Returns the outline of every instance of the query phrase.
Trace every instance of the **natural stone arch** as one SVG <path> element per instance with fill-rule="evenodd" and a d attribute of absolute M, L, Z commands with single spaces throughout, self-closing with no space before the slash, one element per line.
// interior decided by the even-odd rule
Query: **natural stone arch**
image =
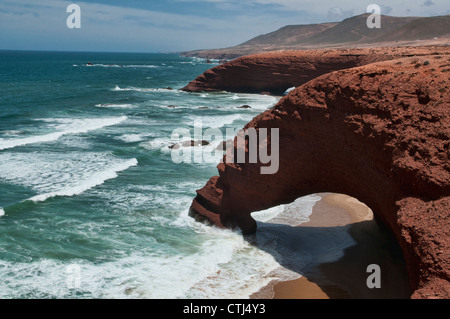
<path fill-rule="evenodd" d="M 392 231 L 404 253 L 414 292 L 413 297 L 450 297 L 449 255 L 442 252 L 449 251 L 450 177 L 449 160 L 450 122 L 448 76 L 441 63 L 447 56 L 425 56 L 427 57 L 399 59 L 331 73 L 315 79 L 298 88 L 280 101 L 276 106 L 253 119 L 245 128 L 280 128 L 280 170 L 274 175 L 260 175 L 260 164 L 222 164 L 218 165 L 219 177 L 214 177 L 200 190 L 191 207 L 191 215 L 207 219 L 220 226 L 238 226 L 245 233 L 256 232 L 256 224 L 251 216 L 251 212 L 290 202 L 301 196 L 322 191 L 347 194 L 367 204 L 378 218 Z"/>

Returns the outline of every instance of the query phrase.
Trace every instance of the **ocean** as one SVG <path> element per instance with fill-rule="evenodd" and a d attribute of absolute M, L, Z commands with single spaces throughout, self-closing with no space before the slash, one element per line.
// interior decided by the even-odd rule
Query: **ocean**
<path fill-rule="evenodd" d="M 246 240 L 239 232 L 212 227 L 196 222 L 188 216 L 188 210 L 196 191 L 217 173 L 218 156 L 214 163 L 174 162 L 170 148 L 175 142 L 171 133 L 178 129 L 193 131 L 194 123 L 202 123 L 203 127 L 219 129 L 225 133 L 226 128 L 240 129 L 255 116 L 274 105 L 280 97 L 225 92 L 209 93 L 188 93 L 178 90 L 197 76 L 218 63 L 169 54 L 0 51 L 0 298 L 246 298 L 275 278 L 293 279 L 300 276 L 281 267 L 271 249 L 276 243 L 276 239 L 262 233 L 257 236 L 258 245 Z M 311 195 L 301 199 L 296 205 L 296 218 L 306 221 L 318 196 Z M 290 213 L 282 205 L 253 215 L 260 223 Z M 297 256 L 299 263 L 307 263 L 307 256 Z M 215 148 L 221 141 L 215 140 L 207 147 Z"/>

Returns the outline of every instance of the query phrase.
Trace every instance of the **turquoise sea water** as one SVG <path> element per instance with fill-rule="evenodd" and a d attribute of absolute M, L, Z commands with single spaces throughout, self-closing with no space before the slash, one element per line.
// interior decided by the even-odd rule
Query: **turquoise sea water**
<path fill-rule="evenodd" d="M 245 298 L 272 279 L 267 274 L 279 266 L 271 255 L 250 245 L 237 233 L 205 226 L 193 221 L 187 214 L 196 190 L 202 187 L 210 177 L 217 174 L 216 163 L 173 163 L 170 150 L 172 131 L 178 128 L 193 130 L 194 121 L 201 121 L 204 128 L 241 128 L 252 118 L 277 102 L 277 97 L 227 93 L 186 93 L 178 90 L 214 64 L 208 64 L 201 60 L 168 54 L 75 53 L 0 51 L 0 298 Z M 243 104 L 251 105 L 252 109 L 238 109 Z"/>

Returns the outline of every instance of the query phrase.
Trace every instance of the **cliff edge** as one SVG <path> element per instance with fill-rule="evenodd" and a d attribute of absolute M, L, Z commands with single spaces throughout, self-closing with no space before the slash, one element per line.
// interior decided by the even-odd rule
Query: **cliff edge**
<path fill-rule="evenodd" d="M 319 76 L 333 71 L 361 66 L 377 62 L 415 55 L 419 56 L 444 53 L 448 51 L 448 47 L 436 46 L 427 47 L 404 47 L 382 48 L 326 49 L 314 50 L 280 51 L 263 53 L 241 57 L 209 69 L 181 89 L 190 92 L 213 91 L 226 91 L 240 93 L 264 93 L 276 95 L 281 95 L 289 88 L 299 86 Z"/>
<path fill-rule="evenodd" d="M 450 65 L 449 49 L 441 48 L 440 54 L 408 57 L 374 63 L 325 74 L 308 82 L 308 78 L 326 71 L 311 63 L 300 67 L 307 75 L 304 79 L 297 66 L 288 62 L 289 77 L 300 79 L 296 84 L 306 82 L 281 100 L 276 106 L 254 118 L 245 128 L 269 128 L 267 143 L 271 143 L 270 128 L 279 128 L 279 170 L 274 174 L 261 175 L 260 169 L 263 163 L 222 163 L 218 165 L 219 176 L 214 177 L 197 193 L 190 210 L 190 215 L 199 220 L 206 220 L 220 227 L 239 227 L 244 234 L 256 232 L 256 223 L 251 216 L 252 212 L 291 202 L 301 196 L 322 192 L 342 193 L 355 197 L 369 206 L 377 218 L 391 230 L 403 251 L 413 291 L 412 298 L 450 298 L 450 89 L 449 85 Z M 229 79 L 219 68 L 207 75 L 203 82 L 214 86 L 215 75 L 230 81 L 237 71 L 249 66 L 243 58 L 236 62 L 236 71 L 232 67 Z M 265 61 L 262 57 L 254 61 L 256 70 L 263 70 L 267 63 L 260 69 L 257 62 Z M 261 71 L 255 71 L 254 78 L 262 77 Z M 286 88 L 275 85 L 277 93 Z M 265 86 L 258 86 L 258 90 L 268 90 Z M 235 81 L 244 81 L 251 78 L 242 78 Z M 274 74 L 276 67 L 267 72 Z M 380 58 L 364 56 L 370 60 Z M 353 61 L 345 66 L 352 67 Z M 279 70 L 280 75 L 287 71 Z"/>

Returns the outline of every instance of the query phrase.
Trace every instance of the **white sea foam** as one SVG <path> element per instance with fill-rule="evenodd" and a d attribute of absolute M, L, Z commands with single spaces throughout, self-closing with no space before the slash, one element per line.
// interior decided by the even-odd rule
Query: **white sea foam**
<path fill-rule="evenodd" d="M 25 132 L 21 131 L 22 130 L 9 130 L 7 131 L 3 131 L 2 134 L 9 136 L 17 136 Z"/>
<path fill-rule="evenodd" d="M 136 106 L 132 104 L 97 104 L 94 106 L 98 107 L 105 108 L 135 108 Z"/>
<path fill-rule="evenodd" d="M 256 292 L 273 280 L 293 280 L 301 277 L 299 270 L 311 262 L 311 253 L 306 249 L 300 255 L 286 239 L 284 233 L 289 226 L 278 226 L 276 222 L 283 219 L 294 218 L 293 224 L 297 225 L 302 222 L 308 221 L 314 203 L 321 198 L 316 195 L 310 195 L 298 199 L 293 203 L 274 207 L 267 210 L 251 213 L 258 222 L 258 231 L 250 241 L 242 240 L 242 236 L 238 233 L 224 230 L 198 223 L 188 216 L 187 211 L 183 212 L 174 224 L 180 227 L 191 227 L 199 233 L 203 233 L 213 238 L 208 244 L 229 251 L 230 257 L 228 261 L 220 262 L 215 266 L 217 270 L 206 275 L 186 292 L 185 297 L 192 298 L 248 298 L 252 293 Z M 300 216 L 293 216 L 296 212 Z"/>
<path fill-rule="evenodd" d="M 289 204 L 279 206 L 265 211 L 256 212 L 251 215 L 254 216 L 256 220 L 265 221 L 272 223 L 282 224 L 287 225 L 293 226 L 297 226 L 308 221 L 309 221 L 309 217 L 312 212 L 314 205 L 322 198 L 319 196 L 314 194 L 307 196 L 301 197 L 297 199 L 293 202 Z M 267 214 L 269 214 L 272 210 L 273 215 L 268 218 Z"/>
<path fill-rule="evenodd" d="M 240 120 L 247 121 L 251 119 L 251 116 L 247 116 L 243 114 L 229 114 L 231 115 L 203 116 L 194 116 L 190 115 L 188 118 L 187 123 L 193 123 L 190 125 L 194 125 L 194 123 L 198 123 L 202 122 L 203 128 L 220 128 L 226 125 L 231 125 L 234 121 Z M 193 132 L 193 127 L 192 130 Z"/>
<path fill-rule="evenodd" d="M 157 68 L 160 66 L 156 65 L 128 65 L 110 64 L 86 64 L 82 66 L 92 67 L 96 67 L 115 68 Z M 74 66 L 76 66 L 75 64 Z"/>
<path fill-rule="evenodd" d="M 1 208 L 0 209 L 0 217 L 5 215 L 5 211 Z"/>
<path fill-rule="evenodd" d="M 125 90 L 121 88 L 120 88 L 117 84 L 113 90 L 114 91 L 125 91 Z"/>
<path fill-rule="evenodd" d="M 163 149 L 163 148 L 167 149 L 168 152 L 169 150 L 169 146 L 173 144 L 170 138 L 155 138 L 150 141 L 142 143 L 139 145 L 142 147 L 149 150 Z"/>
<path fill-rule="evenodd" d="M 265 110 L 273 106 L 278 102 L 279 98 L 278 98 L 274 96 L 265 95 L 249 94 L 238 94 L 234 96 L 231 98 L 241 101 L 241 104 L 246 104 L 250 105 L 252 109 L 261 110 Z"/>
<path fill-rule="evenodd" d="M 61 138 L 62 136 L 70 134 L 80 134 L 110 126 L 116 125 L 126 120 L 127 116 L 123 116 L 119 117 L 104 118 L 90 119 L 51 119 L 39 119 L 39 121 L 50 122 L 49 127 L 56 128 L 55 132 L 42 135 L 31 136 L 23 138 L 13 139 L 0 139 L 0 150 L 8 149 L 20 146 L 37 143 L 55 141 Z"/>
<path fill-rule="evenodd" d="M 181 227 L 183 227 L 183 223 L 194 229 L 205 237 L 206 245 L 214 249 L 210 253 L 212 258 L 209 262 L 216 262 L 211 264 L 211 272 L 203 274 L 202 278 L 189 288 L 184 297 L 187 298 L 234 298 L 245 299 L 266 285 L 271 281 L 280 278 L 281 272 L 275 273 L 275 271 L 281 267 L 275 258 L 276 242 L 276 238 L 265 235 L 257 234 L 257 246 L 244 239 L 240 233 L 208 226 L 201 223 L 195 222 L 185 211 L 176 222 Z M 228 258 L 220 260 L 214 258 L 221 252 L 227 252 Z M 291 273 L 291 278 L 298 278 L 300 275 Z"/>
<path fill-rule="evenodd" d="M 279 242 L 278 234 L 271 231 L 269 227 L 262 226 L 253 242 L 245 240 L 240 233 L 208 226 L 197 222 L 188 216 L 188 211 L 184 210 L 176 220 L 162 216 L 149 216 L 160 224 L 171 225 L 181 228 L 191 228 L 202 237 L 202 244 L 194 254 L 172 257 L 157 255 L 149 257 L 148 268 L 150 274 L 146 274 L 138 264 L 132 266 L 137 266 L 136 276 L 144 276 L 140 285 L 134 287 L 132 294 L 139 297 L 156 298 L 246 298 L 273 280 L 289 280 L 299 278 L 301 274 L 295 269 L 303 267 L 311 261 L 311 256 L 306 250 L 304 254 L 297 255 L 285 242 Z M 143 185 L 134 191 L 125 193 L 122 199 L 114 194 L 114 200 L 121 201 L 126 200 L 127 204 L 138 207 L 154 201 L 162 204 L 173 203 L 173 207 L 181 207 L 189 205 L 192 199 L 188 196 L 180 196 L 183 188 L 196 189 L 202 185 L 192 183 L 187 183 L 175 188 L 171 184 L 157 185 Z M 271 220 L 278 215 L 283 214 L 284 208 L 293 204 L 287 204 L 256 213 L 260 219 L 265 214 L 265 220 Z M 313 195 L 299 199 L 294 203 L 300 207 L 302 201 L 307 204 L 321 198 Z M 307 218 L 311 212 L 311 205 L 306 205 L 305 209 L 298 214 L 304 215 L 302 219 Z M 182 284 L 172 285 L 171 280 L 180 275 L 185 279 Z M 117 296 L 121 295 L 126 287 L 116 289 Z M 286 268 L 280 265 L 280 259 L 285 264 L 295 266 Z M 128 278 L 128 287 L 134 279 Z M 179 271 L 174 271 L 178 267 L 183 268 Z M 190 271 L 196 269 L 195 274 Z"/>
<path fill-rule="evenodd" d="M 121 258 L 117 258 L 103 263 L 93 263 L 83 260 L 74 261 L 78 266 L 80 271 L 80 284 L 78 289 L 71 290 L 66 286 L 67 278 L 67 266 L 73 262 L 65 262 L 46 259 L 41 259 L 28 263 L 13 263 L 17 267 L 13 271 L 10 263 L 0 260 L 0 269 L 5 269 L 5 275 L 9 279 L 2 287 L 0 298 L 9 298 L 27 295 L 31 295 L 35 297 L 68 297 L 74 293 L 91 298 L 183 298 L 194 296 L 193 288 L 207 278 L 213 276 L 221 270 L 221 266 L 231 262 L 236 252 L 242 247 L 246 247 L 251 250 L 250 245 L 239 235 L 230 231 L 212 228 L 199 224 L 205 231 L 198 229 L 203 238 L 199 240 L 195 250 L 188 254 L 172 254 L 171 252 L 149 246 L 148 250 L 143 249 Z M 137 206 L 142 194 L 138 192 L 128 192 L 123 195 L 126 203 L 130 202 L 130 195 L 132 204 Z M 186 207 L 190 199 L 167 195 L 164 200 L 173 200 L 177 203 L 176 207 Z M 87 230 L 97 229 L 95 225 L 88 226 L 84 223 L 76 232 L 82 234 Z M 237 263 L 235 275 L 241 274 L 244 270 L 249 275 L 254 269 L 241 269 Z M 232 291 L 228 289 L 221 292 L 222 297 L 232 298 Z M 207 291 L 203 291 L 203 297 L 208 299 Z M 122 201 L 114 196 L 112 201 Z M 163 224 L 167 223 L 169 219 L 161 220 Z M 252 268 L 258 268 L 254 262 Z M 237 286 L 243 283 L 236 281 Z M 162 193 L 160 197 L 167 194 Z"/>
<path fill-rule="evenodd" d="M 265 210 L 254 212 L 252 213 L 252 217 L 256 220 L 262 222 L 267 222 L 274 218 L 275 218 L 283 212 L 285 208 L 285 205 L 280 205 Z"/>
<path fill-rule="evenodd" d="M 135 68 L 157 68 L 161 66 L 156 65 L 124 65 L 124 67 Z"/>
<path fill-rule="evenodd" d="M 146 88 L 128 87 L 122 88 L 119 86 L 117 84 L 113 90 L 114 91 L 126 91 L 145 92 L 159 92 L 182 93 L 186 93 L 186 92 L 178 90 L 173 89 L 161 88 Z"/>
<path fill-rule="evenodd" d="M 47 200 L 49 198 L 59 196 L 68 196 L 68 197 L 80 194 L 92 188 L 102 184 L 106 181 L 110 179 L 116 178 L 118 172 L 123 171 L 133 166 L 139 165 L 137 159 L 131 159 L 121 163 L 115 164 L 107 169 L 99 172 L 94 173 L 86 179 L 80 181 L 60 190 L 52 192 L 42 194 L 31 197 L 29 200 L 36 202 L 43 201 Z"/>
<path fill-rule="evenodd" d="M 101 184 L 110 179 L 116 178 L 118 173 L 138 164 L 135 158 L 124 160 L 105 153 L 70 152 L 63 155 L 59 153 L 0 153 L 0 178 L 10 183 L 31 188 L 38 194 L 28 199 L 34 201 L 43 201 L 51 197 L 58 196 L 72 196 L 80 194 L 85 191 Z"/>
<path fill-rule="evenodd" d="M 219 269 L 218 264 L 229 261 L 232 256 L 233 246 L 240 244 L 236 236 L 235 244 L 231 240 L 219 250 L 210 242 L 201 246 L 198 253 L 190 255 L 179 255 L 173 256 L 162 253 L 152 254 L 134 253 L 130 256 L 103 263 L 93 263 L 81 260 L 76 263 L 79 270 L 80 285 L 75 289 L 69 289 L 67 285 L 68 277 L 67 267 L 72 264 L 48 259 L 41 259 L 28 263 L 11 263 L 4 261 L 0 261 L 0 267 L 5 269 L 5 275 L 9 280 L 1 286 L 0 297 L 5 298 L 11 298 L 17 296 L 31 295 L 38 298 L 42 297 L 46 298 L 50 297 L 63 298 L 78 295 L 85 295 L 91 298 L 100 298 L 117 299 L 128 298 L 161 299 L 184 298 L 191 287 L 206 277 L 213 274 Z"/>
<path fill-rule="evenodd" d="M 127 143 L 130 143 L 143 141 L 146 136 L 145 134 L 124 134 L 116 138 L 117 139 Z"/>
<path fill-rule="evenodd" d="M 292 91 L 296 89 L 296 87 L 291 87 L 289 88 L 285 91 L 283 95 L 287 95 Z"/>
<path fill-rule="evenodd" d="M 65 134 L 62 132 L 56 132 L 52 133 L 38 136 L 33 136 L 25 138 L 17 139 L 0 139 L 0 150 L 8 149 L 24 145 L 37 143 L 44 142 L 56 141 L 57 140 L 62 136 Z"/>
<path fill-rule="evenodd" d="M 6 270 L 5 276 L 9 279 L 0 292 L 0 298 L 11 298 L 27 295 L 38 297 L 47 297 L 65 298 L 77 295 L 92 298 L 159 298 L 197 298 L 201 299 L 218 298 L 226 299 L 233 298 L 245 299 L 273 280 L 288 280 L 300 277 L 295 268 L 307 265 L 312 260 L 307 251 L 300 255 L 294 253 L 285 242 L 281 241 L 276 232 L 272 232 L 270 226 L 262 226 L 252 242 L 245 239 L 240 233 L 208 226 L 197 222 L 189 216 L 185 209 L 176 220 L 157 215 L 147 217 L 151 219 L 159 218 L 158 225 L 169 225 L 195 231 L 200 238 L 194 252 L 173 255 L 163 250 L 155 252 L 142 250 L 123 257 L 100 263 L 94 263 L 83 260 L 65 262 L 46 259 L 37 260 L 30 263 L 14 263 L 14 267 L 8 262 L 0 260 L 0 267 Z M 186 183 L 182 185 L 172 185 L 167 183 L 163 185 L 145 185 L 123 186 L 124 193 L 111 194 L 104 190 L 97 190 L 111 199 L 106 201 L 110 206 L 110 201 L 123 202 L 136 208 L 151 202 L 157 194 L 163 204 L 173 201 L 174 207 L 186 207 L 192 200 L 187 196 L 176 196 L 172 191 L 183 192 L 183 188 L 196 188 L 198 184 Z M 68 278 L 67 267 L 74 262 L 80 271 L 80 286 L 76 289 L 69 289 L 66 284 Z M 82 234 L 88 230 L 96 229 L 96 225 L 84 225 L 75 231 Z M 287 266 L 291 263 L 296 266 L 291 269 L 280 266 L 281 259 Z M 131 187 L 139 187 L 137 191 L 132 191 Z"/>

